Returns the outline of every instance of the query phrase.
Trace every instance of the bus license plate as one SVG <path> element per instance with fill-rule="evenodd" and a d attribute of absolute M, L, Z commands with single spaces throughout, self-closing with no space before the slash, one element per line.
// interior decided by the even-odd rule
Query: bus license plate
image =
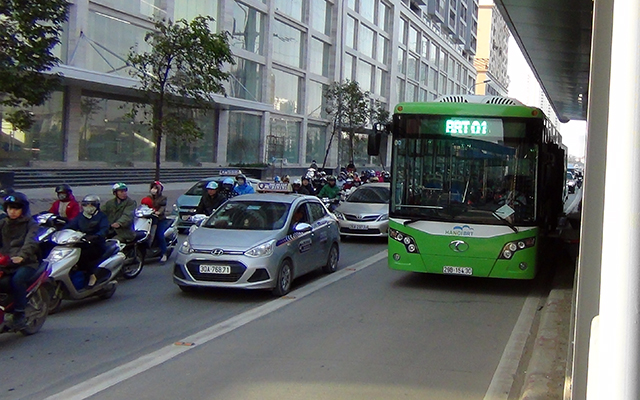
<path fill-rule="evenodd" d="M 470 267 L 460 267 L 448 266 L 444 266 L 443 269 L 443 274 L 467 275 L 472 275 L 472 268 Z"/>
<path fill-rule="evenodd" d="M 207 265 L 200 265 L 199 268 L 199 272 L 205 274 L 230 274 L 231 270 L 230 266 Z"/>
<path fill-rule="evenodd" d="M 369 229 L 368 225 L 360 225 L 353 224 L 350 228 L 354 230 L 367 230 Z"/>

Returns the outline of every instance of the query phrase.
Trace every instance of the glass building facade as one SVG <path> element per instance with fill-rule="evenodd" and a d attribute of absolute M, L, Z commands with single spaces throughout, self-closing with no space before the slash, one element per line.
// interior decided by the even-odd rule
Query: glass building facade
<path fill-rule="evenodd" d="M 130 48 L 140 51 L 149 50 L 143 36 L 154 27 L 150 18 L 191 19 L 198 15 L 213 16 L 212 30 L 229 32 L 231 47 L 236 63 L 227 67 L 231 75 L 225 86 L 228 95 L 217 98 L 214 109 L 193 112 L 204 137 L 190 143 L 170 137 L 163 138 L 160 150 L 162 165 L 181 166 L 224 166 L 238 164 L 262 164 L 279 162 L 302 168 L 313 160 L 321 162 L 327 154 L 328 166 L 337 167 L 348 163 L 348 134 L 336 135 L 328 152 L 332 128 L 323 93 L 332 82 L 354 80 L 376 100 L 390 110 L 400 101 L 428 101 L 444 94 L 467 93 L 475 82 L 476 71 L 473 64 L 478 7 L 477 0 L 79 0 L 73 2 L 61 45 L 55 50 L 63 62 L 60 68 L 65 77 L 63 90 L 54 93 L 46 104 L 33 110 L 37 124 L 28 132 L 16 132 L 3 118 L 0 154 L 0 163 L 7 165 L 76 166 L 153 166 L 155 154 L 153 136 L 139 118 L 128 112 L 131 105 L 142 101 L 125 61 Z M 366 165 L 382 161 L 366 156 L 366 135 L 356 134 L 354 145 L 356 165 Z"/>

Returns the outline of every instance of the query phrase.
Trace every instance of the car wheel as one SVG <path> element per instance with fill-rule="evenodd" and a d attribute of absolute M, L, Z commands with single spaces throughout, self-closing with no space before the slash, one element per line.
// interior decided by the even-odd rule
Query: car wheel
<path fill-rule="evenodd" d="M 335 242 L 331 248 L 328 255 L 327 259 L 327 263 L 323 267 L 323 271 L 326 273 L 334 273 L 337 269 L 339 257 L 339 250 L 338 246 Z"/>
<path fill-rule="evenodd" d="M 293 278 L 293 271 L 291 261 L 285 259 L 278 270 L 276 285 L 273 289 L 273 294 L 278 297 L 286 295 L 290 291 Z"/>

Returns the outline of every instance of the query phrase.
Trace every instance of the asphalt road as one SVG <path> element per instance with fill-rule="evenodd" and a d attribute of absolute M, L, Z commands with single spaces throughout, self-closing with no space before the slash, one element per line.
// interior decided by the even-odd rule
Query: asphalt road
<path fill-rule="evenodd" d="M 180 398 L 201 399 L 295 398 L 314 399 L 381 399 L 398 398 L 463 399 L 484 398 L 532 283 L 407 274 L 386 268 L 385 241 L 350 240 L 342 243 L 339 271 L 329 276 L 319 273 L 298 279 L 290 296 L 276 300 L 266 291 L 209 290 L 193 294 L 182 293 L 171 281 L 171 263 L 149 265 L 136 280 L 121 281 L 114 297 L 108 300 L 89 300 L 63 303 L 61 312 L 48 318 L 41 332 L 29 338 L 16 334 L 0 334 L 0 399 L 40 399 L 62 393 L 58 398 L 84 398 L 94 394 L 95 399 L 169 399 Z M 175 345 L 180 341 L 194 346 Z M 139 372 L 128 379 L 132 370 Z"/>

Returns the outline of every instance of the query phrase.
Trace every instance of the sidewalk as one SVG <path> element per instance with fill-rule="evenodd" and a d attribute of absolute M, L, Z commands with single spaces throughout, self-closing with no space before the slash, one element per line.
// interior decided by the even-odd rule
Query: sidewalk
<path fill-rule="evenodd" d="M 564 398 L 566 376 L 568 369 L 569 344 L 571 332 L 572 305 L 575 262 L 573 251 L 568 247 L 556 253 L 559 258 L 556 273 L 553 279 L 551 289 L 544 303 L 539 311 L 539 323 L 536 330 L 532 331 L 532 343 L 528 346 L 530 350 L 530 358 L 524 372 L 525 376 L 520 398 L 522 400 L 559 400 Z"/>

